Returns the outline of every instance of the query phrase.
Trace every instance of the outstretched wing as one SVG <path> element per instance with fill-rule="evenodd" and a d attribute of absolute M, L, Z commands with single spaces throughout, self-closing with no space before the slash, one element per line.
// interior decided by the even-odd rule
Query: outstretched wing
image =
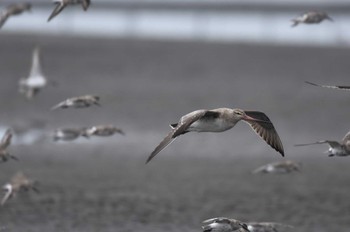
<path fill-rule="evenodd" d="M 277 151 L 283 156 L 284 156 L 284 151 L 283 146 L 278 134 L 269 118 L 262 112 L 256 111 L 245 111 L 246 115 L 247 115 L 256 119 L 258 119 L 261 121 L 244 121 L 249 124 L 256 133 L 268 144 Z"/>
<path fill-rule="evenodd" d="M 6 10 L 0 13 L 0 28 L 2 28 L 2 27 L 7 20 L 9 16 L 8 12 Z"/>
<path fill-rule="evenodd" d="M 66 104 L 66 100 L 64 101 L 63 101 L 57 104 L 52 107 L 51 106 L 51 110 L 55 110 L 61 108 L 67 108 Z"/>
<path fill-rule="evenodd" d="M 179 122 L 176 126 L 162 141 L 154 150 L 150 155 L 147 160 L 146 163 L 147 163 L 155 156 L 169 145 L 174 141 L 176 137 L 187 132 L 188 127 L 194 122 L 196 121 L 204 115 L 208 111 L 204 110 L 199 110 L 192 112 L 182 117 Z"/>
<path fill-rule="evenodd" d="M 338 89 L 350 91 L 350 86 L 340 86 L 342 85 L 338 86 L 325 85 L 321 85 L 307 81 L 304 82 L 306 83 L 314 86 L 326 88 Z"/>
<path fill-rule="evenodd" d="M 55 2 L 56 5 L 53 11 L 49 17 L 47 21 L 49 22 L 51 20 L 61 12 L 66 6 L 63 2 L 64 1 L 57 2 L 59 1 Z"/>
<path fill-rule="evenodd" d="M 231 222 L 229 218 L 221 217 L 216 217 L 218 218 L 214 218 L 208 219 L 203 221 L 202 224 L 207 224 L 216 223 L 214 222 L 219 223 L 226 223 L 230 224 L 230 222 Z"/>
<path fill-rule="evenodd" d="M 39 51 L 40 53 L 39 47 L 36 47 L 33 52 L 32 59 L 32 63 L 30 73 L 30 75 L 28 76 L 32 77 L 39 76 L 43 76 L 40 62 L 40 58 Z"/>
<path fill-rule="evenodd" d="M 335 141 L 325 140 L 321 140 L 323 141 L 319 141 L 311 143 L 300 144 L 296 144 L 293 146 L 305 146 L 319 144 L 325 144 L 325 143 L 329 144 L 329 146 L 333 148 L 337 148 L 341 147 L 341 144 L 339 142 Z"/>
<path fill-rule="evenodd" d="M 90 0 L 83 0 L 82 2 L 82 6 L 85 12 L 87 10 L 90 4 Z"/>
<path fill-rule="evenodd" d="M 10 197 L 12 194 L 12 189 L 8 191 L 7 191 L 3 198 L 2 199 L 0 204 L 1 204 L 2 207 Z"/>
<path fill-rule="evenodd" d="M 1 140 L 0 147 L 0 148 L 5 149 L 11 144 L 12 134 L 12 133 L 10 129 L 7 129 Z"/>
<path fill-rule="evenodd" d="M 146 164 L 161 151 L 164 149 L 173 142 L 176 138 L 173 137 L 174 131 L 173 129 L 161 142 L 154 150 L 147 159 Z"/>

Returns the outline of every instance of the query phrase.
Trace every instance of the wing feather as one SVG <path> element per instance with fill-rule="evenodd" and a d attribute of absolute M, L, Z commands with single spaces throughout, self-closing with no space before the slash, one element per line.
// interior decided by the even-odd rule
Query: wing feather
<path fill-rule="evenodd" d="M 51 20 L 56 16 L 64 9 L 66 5 L 61 2 L 57 2 L 55 3 L 56 5 L 54 9 L 49 17 L 47 21 L 49 22 Z"/>
<path fill-rule="evenodd" d="M 312 82 L 306 81 L 304 82 L 306 83 L 314 86 L 326 88 L 339 89 L 350 91 L 350 86 L 344 86 L 340 85 L 338 86 L 334 85 L 336 86 L 326 85 L 320 85 Z"/>
<path fill-rule="evenodd" d="M 7 129 L 1 140 L 0 147 L 1 149 L 5 149 L 11 144 L 12 134 L 10 129 Z"/>
<path fill-rule="evenodd" d="M 40 62 L 40 58 L 39 51 L 40 53 L 39 47 L 36 47 L 33 52 L 32 59 L 32 64 L 30 72 L 30 77 L 38 76 L 42 76 L 42 71 Z"/>
<path fill-rule="evenodd" d="M 262 112 L 256 111 L 245 111 L 246 115 L 247 115 L 256 119 L 261 120 L 259 121 L 244 121 L 249 124 L 254 131 L 268 144 L 277 151 L 283 156 L 284 156 L 284 151 L 283 146 L 278 134 L 269 118 Z"/>
<path fill-rule="evenodd" d="M 341 144 L 339 142 L 335 141 L 326 140 L 323 140 L 319 141 L 310 143 L 300 144 L 296 144 L 293 146 L 305 146 L 319 144 L 325 144 L 325 143 L 329 144 L 330 147 L 335 148 L 340 148 L 341 146 Z"/>
<path fill-rule="evenodd" d="M 192 112 L 182 117 L 179 122 L 176 126 L 161 142 L 154 150 L 150 155 L 146 161 L 146 164 L 154 157 L 174 141 L 176 137 L 187 132 L 187 130 L 191 124 L 201 118 L 208 111 L 206 110 L 198 110 L 193 112 Z M 174 125 L 176 124 L 171 124 Z"/>

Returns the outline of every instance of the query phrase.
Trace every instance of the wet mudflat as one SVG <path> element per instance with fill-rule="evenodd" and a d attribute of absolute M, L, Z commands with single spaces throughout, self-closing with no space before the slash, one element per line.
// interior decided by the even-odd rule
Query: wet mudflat
<path fill-rule="evenodd" d="M 342 48 L 283 47 L 240 44 L 222 44 L 125 40 L 111 40 L 1 35 L 0 40 L 1 55 L 0 84 L 1 127 L 25 125 L 33 120 L 42 122 L 47 137 L 31 145 L 15 145 L 10 149 L 21 161 L 1 164 L 0 182 L 5 183 L 16 171 L 21 170 L 39 181 L 40 194 L 20 194 L 0 209 L 0 223 L 11 231 L 201 231 L 200 222 L 205 219 L 220 216 L 232 217 L 245 221 L 275 221 L 296 226 L 296 231 L 347 231 L 350 226 L 350 204 L 348 200 L 349 158 L 330 158 L 322 153 L 328 146 L 297 148 L 292 144 L 326 139 L 340 140 L 348 129 L 350 93 L 318 88 L 304 84 L 305 80 L 328 84 L 348 84 L 350 50 Z M 200 108 L 215 108 L 224 106 L 264 111 L 273 122 L 284 144 L 287 159 L 303 162 L 303 172 L 290 175 L 252 175 L 250 171 L 267 162 L 282 160 L 280 156 L 255 135 L 248 126 L 241 123 L 232 130 L 219 134 L 189 134 L 181 137 L 147 165 L 143 164 L 148 155 L 169 130 L 168 124 L 176 122 L 181 115 Z M 27 101 L 17 93 L 17 80 L 28 72 L 32 47 L 41 45 L 44 71 L 48 78 L 57 81 L 57 86 L 49 86 L 33 101 Z M 53 143 L 49 133 L 57 127 L 85 126 L 112 123 L 124 129 L 127 135 L 101 139 L 81 139 L 72 143 Z M 102 107 L 51 112 L 50 107 L 65 98 L 89 93 L 101 95 Z"/>

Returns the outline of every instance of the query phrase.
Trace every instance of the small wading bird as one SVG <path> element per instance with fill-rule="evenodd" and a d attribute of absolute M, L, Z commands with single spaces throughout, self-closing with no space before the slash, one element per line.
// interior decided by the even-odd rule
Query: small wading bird
<path fill-rule="evenodd" d="M 271 222 L 249 222 L 248 221 L 247 226 L 250 232 L 278 232 L 278 229 L 281 228 L 295 228 L 292 226 L 279 223 Z"/>
<path fill-rule="evenodd" d="M 245 111 L 240 109 L 218 108 L 219 109 L 207 110 L 197 110 L 183 116 L 178 123 L 170 125 L 172 129 L 171 131 L 149 156 L 146 162 L 147 163 L 155 156 L 175 140 L 179 136 L 188 132 L 194 131 L 197 132 L 222 132 L 230 129 L 236 125 L 236 123 L 242 120 L 249 124 L 255 132 L 269 144 L 273 148 L 283 156 L 284 156 L 284 151 L 282 143 L 271 121 L 264 113 L 256 111 Z"/>
<path fill-rule="evenodd" d="M 88 8 L 90 4 L 90 0 L 53 0 L 53 3 L 56 4 L 56 5 L 53 11 L 49 17 L 47 21 L 49 22 L 52 19 L 56 16 L 68 5 L 81 4 L 83 8 L 83 9 L 85 12 Z"/>
<path fill-rule="evenodd" d="M 230 219 L 224 217 L 220 217 L 216 218 L 208 219 L 202 222 L 202 224 L 206 224 L 202 226 L 203 232 L 232 232 L 236 231 L 243 232 L 245 231 L 250 232 L 248 228 L 247 224 L 244 223 L 235 219 Z"/>
<path fill-rule="evenodd" d="M 294 146 L 305 146 L 317 144 L 322 144 L 326 143 L 329 145 L 329 149 L 327 152 L 329 157 L 338 156 L 349 156 L 350 154 L 350 130 L 344 137 L 341 142 L 334 141 L 328 140 L 316 141 L 318 142 L 303 144 L 297 144 Z"/>
<path fill-rule="evenodd" d="M 63 129 L 57 129 L 54 131 L 53 140 L 56 141 L 60 141 L 58 140 L 65 141 L 70 141 L 74 140 L 83 135 L 84 135 L 86 129 L 84 128 L 67 128 Z"/>
<path fill-rule="evenodd" d="M 11 144 L 12 134 L 10 129 L 8 129 L 3 136 L 0 143 L 0 159 L 4 162 L 8 161 L 9 159 L 13 159 L 18 161 L 18 158 L 10 154 L 7 150 L 8 146 Z"/>
<path fill-rule="evenodd" d="M 115 134 L 116 133 L 118 133 L 122 135 L 126 135 L 125 134 L 121 129 L 116 127 L 112 125 L 100 125 L 98 126 L 94 126 L 86 129 L 84 133 L 83 132 L 83 136 L 88 137 L 92 136 L 93 135 L 98 136 L 102 136 L 106 137 L 107 136 L 111 136 Z"/>
<path fill-rule="evenodd" d="M 305 13 L 300 16 L 296 18 L 291 20 L 294 23 L 290 26 L 292 27 L 296 27 L 296 26 L 301 23 L 308 24 L 317 24 L 321 22 L 326 19 L 330 21 L 332 21 L 334 20 L 330 17 L 329 17 L 327 13 L 323 12 L 314 11 L 310 11 L 310 12 Z"/>
<path fill-rule="evenodd" d="M 29 76 L 24 78 L 19 79 L 19 92 L 23 94 L 29 99 L 33 98 L 39 91 L 47 85 L 47 80 L 42 71 L 40 62 L 39 49 L 40 48 L 36 47 L 33 52 L 32 59 L 32 63 Z"/>
<path fill-rule="evenodd" d="M 287 173 L 298 171 L 300 171 L 301 167 L 301 165 L 300 163 L 289 160 L 286 160 L 286 161 L 270 163 L 262 166 L 258 168 L 252 172 L 253 174 L 260 173 L 274 173 L 278 174 Z"/>
<path fill-rule="evenodd" d="M 6 201 L 10 198 L 14 197 L 17 193 L 24 190 L 24 191 L 33 190 L 38 193 L 39 192 L 37 188 L 35 187 L 36 181 L 34 181 L 25 176 L 22 172 L 19 172 L 13 176 L 10 181 L 10 182 L 4 185 L 3 186 L 3 190 L 5 190 L 5 194 L 1 201 L 1 205 L 4 205 Z"/>
<path fill-rule="evenodd" d="M 100 98 L 101 97 L 90 95 L 86 95 L 82 96 L 69 98 L 59 103 L 51 108 L 51 110 L 55 110 L 61 108 L 61 109 L 70 108 L 86 108 L 91 106 L 94 105 L 100 106 L 99 102 Z"/>
<path fill-rule="evenodd" d="M 12 4 L 6 7 L 6 9 L 1 12 L 0 13 L 0 28 L 1 28 L 10 16 L 14 15 L 18 15 L 25 11 L 30 11 L 31 7 L 31 4 L 29 3 L 19 3 L 15 4 Z"/>
<path fill-rule="evenodd" d="M 338 89 L 350 91 L 350 86 L 337 86 L 325 85 L 321 85 L 306 81 L 304 82 L 306 83 L 314 86 L 326 88 Z"/>

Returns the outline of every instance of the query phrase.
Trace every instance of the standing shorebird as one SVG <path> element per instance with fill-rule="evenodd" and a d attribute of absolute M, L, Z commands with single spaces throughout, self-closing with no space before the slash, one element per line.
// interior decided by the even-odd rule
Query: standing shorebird
<path fill-rule="evenodd" d="M 328 140 L 316 141 L 318 142 L 303 144 L 297 144 L 294 146 L 304 146 L 318 144 L 322 144 L 326 143 L 329 145 L 329 149 L 327 152 L 329 157 L 338 156 L 349 156 L 350 154 L 350 130 L 344 137 L 341 142 L 334 141 Z"/>
<path fill-rule="evenodd" d="M 242 120 L 249 124 L 256 133 L 266 142 L 283 156 L 284 156 L 284 151 L 282 143 L 271 121 L 263 112 L 255 111 L 245 111 L 240 109 L 218 108 L 219 109 L 207 110 L 197 110 L 183 116 L 178 123 L 170 125 L 172 129 L 171 131 L 149 156 L 146 162 L 147 163 L 155 156 L 175 140 L 178 136 L 192 131 L 199 132 L 222 132 L 230 129 L 236 125 L 236 123 Z"/>
<path fill-rule="evenodd" d="M 18 158 L 10 154 L 7 149 L 10 144 L 11 144 L 12 134 L 11 130 L 9 129 L 8 129 L 3 136 L 0 143 L 0 159 L 4 162 L 8 161 L 9 159 L 13 159 L 18 161 Z"/>
<path fill-rule="evenodd" d="M 338 89 L 350 91 L 350 86 L 343 86 L 341 85 L 337 86 L 325 85 L 321 85 L 317 84 L 307 81 L 304 82 L 306 83 L 314 86 L 326 88 Z"/>
<path fill-rule="evenodd" d="M 258 168 L 252 172 L 253 174 L 260 173 L 272 173 L 276 174 L 287 173 L 298 171 L 300 171 L 301 167 L 301 165 L 300 163 L 289 160 L 286 160 L 286 161 L 270 163 L 262 166 Z"/>
<path fill-rule="evenodd" d="M 292 226 L 279 223 L 271 222 L 249 222 L 248 221 L 247 226 L 250 232 L 278 232 L 278 229 L 281 228 L 295 228 Z"/>
<path fill-rule="evenodd" d="M 232 232 L 237 231 L 242 232 L 246 231 L 250 232 L 250 231 L 247 226 L 248 225 L 244 223 L 235 219 L 231 219 L 223 217 L 220 217 L 216 218 L 208 219 L 202 222 L 204 225 L 202 226 L 203 232 Z"/>
<path fill-rule="evenodd" d="M 30 11 L 31 7 L 31 4 L 29 3 L 18 3 L 16 4 L 12 4 L 7 7 L 6 8 L 6 9 L 1 12 L 0 13 L 0 28 L 2 28 L 2 27 L 9 17 L 13 15 L 18 15 L 24 12 L 25 11 Z"/>
<path fill-rule="evenodd" d="M 35 95 L 39 93 L 39 91 L 47 85 L 47 80 L 42 71 L 39 51 L 40 53 L 39 47 L 36 47 L 33 52 L 32 59 L 32 63 L 29 76 L 24 78 L 19 79 L 19 92 L 23 94 L 29 99 L 33 98 Z"/>
<path fill-rule="evenodd" d="M 58 140 L 65 141 L 70 141 L 74 140 L 83 135 L 84 135 L 86 128 L 65 128 L 63 129 L 57 129 L 54 131 L 53 140 L 56 141 L 60 141 Z"/>
<path fill-rule="evenodd" d="M 36 182 L 32 180 L 25 176 L 22 172 L 19 172 L 13 176 L 10 181 L 10 182 L 4 185 L 3 186 L 3 190 L 5 190 L 6 191 L 4 196 L 1 201 L 1 205 L 4 205 L 6 201 L 10 198 L 15 196 L 18 192 L 23 190 L 27 191 L 30 190 L 34 190 L 35 192 L 39 192 L 37 188 L 35 186 Z"/>
<path fill-rule="evenodd" d="M 90 4 L 90 0 L 53 0 L 53 3 L 56 4 L 56 5 L 53 11 L 49 17 L 47 21 L 49 22 L 52 19 L 60 13 L 67 5 L 80 4 L 82 5 L 84 11 L 86 11 L 88 8 Z"/>
<path fill-rule="evenodd" d="M 84 133 L 83 132 L 83 136 L 88 137 L 92 136 L 93 135 L 98 136 L 102 136 L 106 137 L 107 136 L 111 136 L 115 134 L 116 133 L 118 133 L 122 135 L 126 135 L 125 134 L 122 129 L 116 127 L 112 125 L 100 125 L 98 126 L 94 126 L 86 129 Z"/>
<path fill-rule="evenodd" d="M 332 21 L 334 20 L 330 17 L 329 17 L 327 13 L 323 12 L 314 11 L 310 11 L 310 12 L 305 13 L 298 17 L 294 19 L 292 19 L 293 25 L 292 23 L 291 27 L 295 27 L 299 24 L 301 23 L 308 24 L 317 24 L 321 22 L 326 19 L 330 21 Z"/>
<path fill-rule="evenodd" d="M 61 108 L 61 109 L 70 108 L 86 108 L 91 106 L 94 105 L 100 106 L 99 101 L 100 101 L 100 97 L 91 95 L 86 95 L 82 96 L 69 98 L 59 103 L 51 108 L 51 110 L 55 110 Z"/>

